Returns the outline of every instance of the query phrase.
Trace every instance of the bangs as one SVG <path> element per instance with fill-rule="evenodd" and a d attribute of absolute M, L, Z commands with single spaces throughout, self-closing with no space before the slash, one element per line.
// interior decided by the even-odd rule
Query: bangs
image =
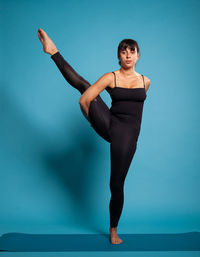
<path fill-rule="evenodd" d="M 124 50 L 126 50 L 127 47 L 131 49 L 133 51 L 137 50 L 136 49 L 136 46 L 134 45 L 125 44 L 119 48 L 119 50 L 120 52 Z"/>
<path fill-rule="evenodd" d="M 131 49 L 132 51 L 136 51 L 137 45 L 137 44 L 134 40 L 128 39 L 126 40 L 124 40 L 120 43 L 118 51 L 120 52 L 124 50 L 126 50 L 127 47 Z"/>

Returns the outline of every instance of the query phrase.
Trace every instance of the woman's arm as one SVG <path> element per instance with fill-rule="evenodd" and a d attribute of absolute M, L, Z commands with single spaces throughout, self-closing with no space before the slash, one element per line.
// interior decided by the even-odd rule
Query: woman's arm
<path fill-rule="evenodd" d="M 79 104 L 81 105 L 81 109 L 83 109 L 88 117 L 90 103 L 107 87 L 111 84 L 113 77 L 113 76 L 111 72 L 107 72 L 109 73 L 106 73 L 101 77 L 92 85 L 83 93 L 79 100 Z"/>

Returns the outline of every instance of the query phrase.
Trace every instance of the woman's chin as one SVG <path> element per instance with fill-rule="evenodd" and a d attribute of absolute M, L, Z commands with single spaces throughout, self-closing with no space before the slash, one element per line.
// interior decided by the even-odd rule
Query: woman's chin
<path fill-rule="evenodd" d="M 123 66 L 125 68 L 129 68 L 133 67 L 133 63 L 124 63 Z"/>

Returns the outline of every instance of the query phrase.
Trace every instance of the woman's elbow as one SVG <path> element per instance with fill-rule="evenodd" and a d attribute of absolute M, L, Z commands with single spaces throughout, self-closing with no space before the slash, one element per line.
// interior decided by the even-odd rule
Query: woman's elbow
<path fill-rule="evenodd" d="M 81 96 L 79 100 L 79 104 L 83 105 L 85 102 L 85 101 L 84 97 Z"/>

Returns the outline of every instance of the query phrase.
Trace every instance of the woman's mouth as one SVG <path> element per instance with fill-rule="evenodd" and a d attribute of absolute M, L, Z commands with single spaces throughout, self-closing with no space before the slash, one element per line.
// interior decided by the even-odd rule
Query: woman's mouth
<path fill-rule="evenodd" d="M 126 61 L 127 64 L 131 63 L 131 61 Z"/>

